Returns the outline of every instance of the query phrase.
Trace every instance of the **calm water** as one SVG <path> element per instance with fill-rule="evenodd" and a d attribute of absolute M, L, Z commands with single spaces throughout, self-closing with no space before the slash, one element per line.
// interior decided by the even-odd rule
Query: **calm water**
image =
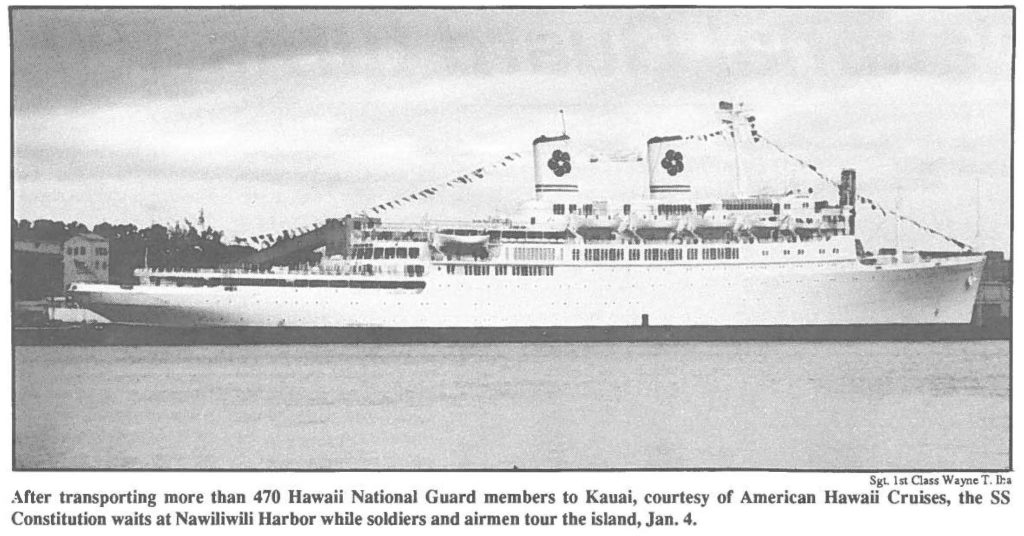
<path fill-rule="evenodd" d="M 24 468 L 449 468 L 752 467 L 838 469 L 928 468 L 995 469 L 1008 466 L 1009 344 L 1004 341 L 951 343 L 691 343 L 284 346 L 160 348 L 17 348 L 16 353 L 15 465 Z"/>

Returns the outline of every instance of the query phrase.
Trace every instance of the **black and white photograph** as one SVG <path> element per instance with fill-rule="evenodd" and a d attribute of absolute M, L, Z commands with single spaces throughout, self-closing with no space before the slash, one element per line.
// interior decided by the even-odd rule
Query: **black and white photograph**
<path fill-rule="evenodd" d="M 1014 8 L 472 7 L 19 7 L 10 8 L 11 132 L 12 468 L 17 471 L 704 471 L 1010 471 L 1011 467 L 1011 252 Z"/>

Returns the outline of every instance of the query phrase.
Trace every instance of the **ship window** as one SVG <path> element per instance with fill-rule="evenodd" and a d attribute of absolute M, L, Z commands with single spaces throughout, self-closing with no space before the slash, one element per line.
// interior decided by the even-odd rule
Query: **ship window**
<path fill-rule="evenodd" d="M 634 261 L 640 260 L 640 250 L 638 249 L 632 249 L 630 250 L 629 251 L 629 260 Z"/>
<path fill-rule="evenodd" d="M 329 280 L 329 286 L 333 288 L 348 288 L 348 281 L 344 280 Z"/>
<path fill-rule="evenodd" d="M 384 251 L 384 258 L 387 259 L 391 259 L 395 258 L 396 254 L 396 248 L 385 248 Z"/>
<path fill-rule="evenodd" d="M 583 214 L 587 216 L 592 215 L 593 213 L 593 205 L 591 204 L 587 204 L 583 205 Z"/>
<path fill-rule="evenodd" d="M 532 225 L 536 223 L 536 219 L 535 217 L 531 217 L 530 220 L 530 224 Z"/>
<path fill-rule="evenodd" d="M 326 280 L 319 279 L 309 280 L 308 284 L 310 287 L 314 287 L 321 288 L 329 286 L 329 282 Z"/>
<path fill-rule="evenodd" d="M 806 252 L 802 249 L 798 249 L 797 252 L 798 255 L 802 255 Z"/>
<path fill-rule="evenodd" d="M 419 248 L 409 248 L 408 250 L 409 254 L 409 258 L 414 259 L 418 258 L 419 256 Z"/>
<path fill-rule="evenodd" d="M 396 248 L 396 254 L 397 258 L 404 259 L 408 257 L 408 249 L 406 248 Z"/>
<path fill-rule="evenodd" d="M 561 215 L 565 213 L 565 208 L 564 204 L 554 204 L 553 207 L 553 214 L 557 215 Z"/>
<path fill-rule="evenodd" d="M 626 204 L 624 205 L 623 206 L 623 215 L 630 215 L 631 211 L 631 205 L 627 204 Z"/>
<path fill-rule="evenodd" d="M 697 260 L 697 249 L 693 248 L 687 250 L 687 260 Z"/>
<path fill-rule="evenodd" d="M 577 209 L 577 205 L 573 204 L 569 204 L 568 207 L 568 212 L 571 214 L 575 213 Z"/>
<path fill-rule="evenodd" d="M 379 259 L 383 258 L 384 253 L 384 249 L 382 248 L 373 248 L 373 259 Z"/>
<path fill-rule="evenodd" d="M 454 274 L 456 270 L 456 267 L 453 265 L 448 265 L 446 266 L 447 270 L 447 273 L 450 274 Z"/>
<path fill-rule="evenodd" d="M 783 208 L 786 209 L 790 209 L 791 207 L 791 205 L 787 203 L 788 204 L 784 204 Z"/>
<path fill-rule="evenodd" d="M 580 250 L 578 249 L 573 249 L 572 252 L 572 260 L 577 261 L 581 260 L 580 259 Z"/>

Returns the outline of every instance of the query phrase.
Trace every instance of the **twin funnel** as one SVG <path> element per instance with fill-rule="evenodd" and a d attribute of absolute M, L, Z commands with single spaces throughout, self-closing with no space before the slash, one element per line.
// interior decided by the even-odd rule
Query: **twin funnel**
<path fill-rule="evenodd" d="M 580 171 L 577 166 L 582 160 L 576 156 L 571 147 L 569 135 L 564 135 L 554 137 L 540 136 L 533 141 L 535 180 L 535 192 L 537 200 L 552 201 L 574 200 L 579 191 L 579 181 Z M 650 198 L 656 200 L 678 199 L 691 193 L 691 186 L 687 178 L 687 165 L 682 136 L 652 137 L 647 143 L 647 152 Z"/>

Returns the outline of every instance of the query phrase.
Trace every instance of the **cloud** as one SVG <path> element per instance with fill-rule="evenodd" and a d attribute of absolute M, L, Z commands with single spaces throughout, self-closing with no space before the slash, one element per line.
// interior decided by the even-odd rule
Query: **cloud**
<path fill-rule="evenodd" d="M 649 136 L 702 131 L 716 124 L 712 109 L 719 98 L 738 97 L 753 104 L 764 131 L 820 166 L 857 166 L 864 186 L 883 196 L 902 183 L 908 193 L 933 200 L 933 191 L 962 202 L 958 177 L 979 177 L 992 201 L 986 234 L 1008 245 L 1010 12 L 1006 10 L 636 10 L 291 10 L 269 11 L 183 10 L 14 10 L 16 208 L 20 216 L 75 218 L 88 221 L 146 216 L 166 220 L 201 207 L 233 215 L 231 226 L 336 216 L 457 175 L 512 151 L 529 152 L 529 139 L 562 130 L 557 111 L 565 108 L 569 131 L 580 146 L 609 151 L 640 148 Z M 511 199 L 530 195 L 531 172 L 524 168 L 481 196 L 505 209 Z M 451 207 L 475 209 L 483 204 L 452 196 Z M 921 206 L 922 216 L 941 222 L 942 210 Z M 55 199 L 48 193 L 55 187 L 76 193 Z M 129 209 L 131 196 L 108 192 L 119 187 L 140 199 Z"/>

